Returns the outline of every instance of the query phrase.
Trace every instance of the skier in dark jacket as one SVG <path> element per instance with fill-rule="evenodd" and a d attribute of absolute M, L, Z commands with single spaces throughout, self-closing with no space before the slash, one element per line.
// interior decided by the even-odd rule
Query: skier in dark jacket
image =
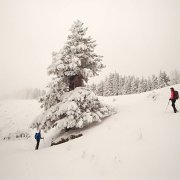
<path fill-rule="evenodd" d="M 45 139 L 41 137 L 41 130 L 38 130 L 40 131 L 35 133 L 35 138 L 37 143 L 35 149 L 36 150 L 38 150 L 40 141 L 41 139 Z"/>
<path fill-rule="evenodd" d="M 175 91 L 173 87 L 170 88 L 171 92 L 171 95 L 169 99 L 170 101 L 171 99 L 173 109 L 175 114 L 177 112 L 178 112 L 175 106 L 176 99 L 175 95 Z"/>

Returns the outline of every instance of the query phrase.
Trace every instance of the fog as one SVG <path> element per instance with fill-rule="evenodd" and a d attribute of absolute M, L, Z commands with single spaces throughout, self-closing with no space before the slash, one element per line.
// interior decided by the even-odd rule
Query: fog
<path fill-rule="evenodd" d="M 123 75 L 127 75 L 146 76 L 154 74 L 158 74 L 161 69 L 169 72 L 175 69 L 180 70 L 180 65 L 179 61 L 180 53 L 179 49 L 180 45 L 180 0 L 125 0 L 55 0 L 0 0 L 0 56 L 0 94 L 6 93 L 27 87 L 38 88 L 44 88 L 49 80 L 47 73 L 47 68 L 51 61 L 51 55 L 52 51 L 56 51 L 62 48 L 69 34 L 69 30 L 74 21 L 78 19 L 84 22 L 84 26 L 88 28 L 87 34 L 92 36 L 97 42 L 96 52 L 104 56 L 103 61 L 106 67 L 97 79 L 100 79 L 110 72 L 116 71 Z"/>

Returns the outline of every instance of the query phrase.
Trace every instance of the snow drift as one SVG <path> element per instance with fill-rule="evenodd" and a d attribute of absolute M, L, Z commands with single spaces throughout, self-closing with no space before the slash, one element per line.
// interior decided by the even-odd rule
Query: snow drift
<path fill-rule="evenodd" d="M 34 139 L 14 141 L 0 141 L 0 179 L 11 180 L 17 179 L 20 180 L 32 180 L 36 179 L 43 180 L 59 179 L 68 180 L 97 180 L 101 179 L 106 180 L 117 180 L 121 179 L 126 180 L 180 180 L 180 158 L 179 154 L 180 150 L 180 113 L 174 113 L 170 105 L 166 108 L 170 94 L 169 86 L 152 92 L 134 95 L 124 95 L 124 96 L 100 98 L 105 102 L 116 107 L 118 113 L 109 117 L 98 125 L 87 129 L 83 132 L 83 136 L 63 144 L 47 148 L 46 134 L 42 134 L 45 138 L 45 144 L 41 142 L 39 151 L 34 151 L 35 143 Z M 8 106 L 4 107 L 4 102 L 1 102 L 1 108 L 6 109 L 7 113 L 12 117 L 11 124 L 18 119 L 21 119 L 21 126 L 26 126 L 31 123 L 30 119 L 26 118 L 26 114 L 33 106 L 26 105 L 26 113 L 17 112 L 15 118 Z M 9 117 L 1 113 L 0 124 L 0 128 L 4 121 Z M 180 111 L 180 99 L 175 104 Z M 10 132 L 13 126 L 10 128 L 4 127 L 4 131 Z M 14 103 L 14 111 L 18 106 L 19 100 Z M 176 85 L 174 88 L 180 92 L 180 85 Z M 24 118 L 18 118 L 23 115 Z"/>

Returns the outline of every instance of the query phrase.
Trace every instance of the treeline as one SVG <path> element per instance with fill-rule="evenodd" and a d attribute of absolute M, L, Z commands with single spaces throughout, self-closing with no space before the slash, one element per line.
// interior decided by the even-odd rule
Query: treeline
<path fill-rule="evenodd" d="M 100 96 L 112 96 L 130 94 L 135 94 L 153 90 L 180 83 L 180 72 L 174 70 L 169 77 L 165 71 L 160 71 L 159 76 L 153 75 L 151 77 L 145 78 L 144 77 L 140 78 L 133 76 L 122 76 L 119 74 L 115 72 L 116 73 L 111 73 L 104 80 L 97 84 L 94 83 L 88 87 L 94 92 L 94 93 Z"/>
<path fill-rule="evenodd" d="M 45 90 L 43 90 L 36 88 L 26 88 L 28 89 L 24 89 L 15 93 L 14 96 L 15 98 L 20 99 L 37 99 L 45 94 Z"/>
<path fill-rule="evenodd" d="M 20 91 L 12 92 L 12 93 L 1 96 L 0 99 L 37 99 L 45 94 L 45 90 L 43 90 L 36 88 L 25 88 L 27 89 L 18 90 Z"/>

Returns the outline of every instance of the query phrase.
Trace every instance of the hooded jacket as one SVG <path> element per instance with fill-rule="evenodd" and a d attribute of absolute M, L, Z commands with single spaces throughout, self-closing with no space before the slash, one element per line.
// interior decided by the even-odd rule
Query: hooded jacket
<path fill-rule="evenodd" d="M 174 100 L 175 98 L 175 92 L 173 88 L 172 87 L 171 92 L 170 100 Z"/>

